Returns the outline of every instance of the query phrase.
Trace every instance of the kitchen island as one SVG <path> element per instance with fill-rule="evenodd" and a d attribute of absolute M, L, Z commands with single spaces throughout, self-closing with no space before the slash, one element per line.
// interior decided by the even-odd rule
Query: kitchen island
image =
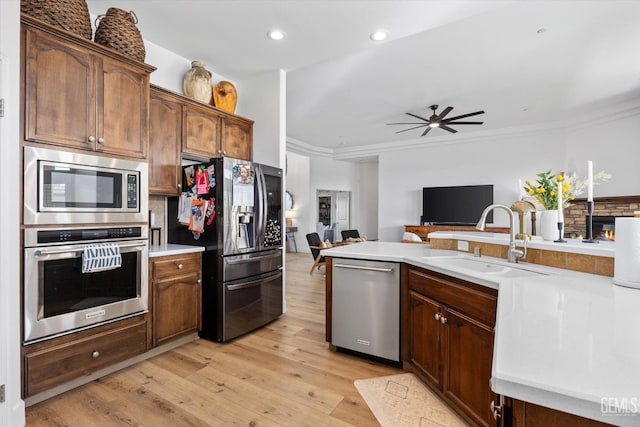
<path fill-rule="evenodd" d="M 410 267 L 415 267 L 498 290 L 496 322 L 491 371 L 491 389 L 497 394 L 595 420 L 618 425 L 638 425 L 640 421 L 640 328 L 640 291 L 613 285 L 610 277 L 520 262 L 516 270 L 502 259 L 490 257 L 475 258 L 464 252 L 436 249 L 423 245 L 383 242 L 364 242 L 323 250 L 326 257 L 400 262 Z M 473 260 L 483 260 L 492 272 L 472 267 Z M 332 274 L 327 270 L 328 282 Z"/>

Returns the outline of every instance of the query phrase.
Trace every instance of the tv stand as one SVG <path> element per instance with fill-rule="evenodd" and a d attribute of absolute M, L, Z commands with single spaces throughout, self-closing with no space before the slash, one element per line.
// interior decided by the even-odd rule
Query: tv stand
<path fill-rule="evenodd" d="M 413 233 L 419 236 L 425 243 L 429 243 L 428 234 L 437 231 L 477 231 L 474 225 L 470 225 L 405 225 L 405 231 Z M 509 233 L 509 227 L 486 227 L 485 231 L 497 233 Z"/>

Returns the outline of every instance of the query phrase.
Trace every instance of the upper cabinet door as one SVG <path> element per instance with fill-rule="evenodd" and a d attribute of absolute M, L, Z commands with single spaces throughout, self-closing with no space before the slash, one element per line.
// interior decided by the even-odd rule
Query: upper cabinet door
<path fill-rule="evenodd" d="M 208 159 L 219 156 L 220 144 L 220 117 L 213 112 L 211 108 L 205 106 L 201 107 L 190 104 L 183 105 L 183 129 L 182 152 L 192 157 L 208 160 Z"/>
<path fill-rule="evenodd" d="M 224 116 L 222 119 L 222 124 L 221 149 L 224 156 L 246 160 L 252 160 L 253 147 L 252 146 L 252 122 L 236 118 Z"/>
<path fill-rule="evenodd" d="M 93 149 L 95 143 L 89 139 L 91 135 L 95 140 L 96 118 L 96 84 L 95 57 L 84 49 L 75 47 L 72 43 L 60 40 L 34 29 L 28 29 L 23 32 L 26 55 L 25 60 L 25 119 L 24 140 L 42 142 L 84 149 Z"/>
<path fill-rule="evenodd" d="M 182 105 L 174 98 L 152 89 L 150 101 L 149 126 L 149 190 L 151 194 L 179 195 L 181 190 L 181 156 L 182 124 Z"/>
<path fill-rule="evenodd" d="M 101 63 L 100 78 L 98 82 L 98 100 L 97 104 L 98 114 L 97 141 L 96 150 L 117 155 L 145 158 L 147 149 L 147 112 L 149 96 L 149 76 L 121 62 L 104 57 Z"/>

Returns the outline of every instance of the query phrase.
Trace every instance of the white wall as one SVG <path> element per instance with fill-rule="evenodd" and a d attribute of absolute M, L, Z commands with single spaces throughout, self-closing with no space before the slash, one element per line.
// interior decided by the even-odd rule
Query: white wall
<path fill-rule="evenodd" d="M 16 0 L 0 0 L 0 97 L 5 100 L 5 115 L 0 120 L 0 200 L 5 200 L 0 205 L 0 384 L 5 384 L 5 402 L 0 404 L 0 426 L 22 426 L 25 422 L 24 404 L 20 397 L 21 393 L 20 368 L 20 282 L 20 242 L 19 238 L 20 222 L 20 206 L 17 202 L 20 193 L 18 177 L 20 173 L 19 138 L 19 70 L 20 66 L 19 31 L 19 20 L 20 2 Z"/>
<path fill-rule="evenodd" d="M 494 184 L 494 202 L 510 205 L 517 199 L 518 179 L 535 179 L 535 174 L 549 169 L 562 170 L 565 164 L 563 138 L 563 133 L 559 131 L 548 131 L 532 134 L 503 136 L 455 143 L 425 144 L 424 148 L 379 154 L 379 239 L 386 241 L 397 241 L 401 239 L 405 225 L 419 224 L 422 208 L 422 188 L 429 186 L 488 184 Z M 500 211 L 494 214 L 494 224 L 501 226 L 508 226 L 508 218 L 504 212 Z"/>
<path fill-rule="evenodd" d="M 292 226 L 299 228 L 295 235 L 296 239 L 296 247 L 299 252 L 309 251 L 305 236 L 309 232 L 309 219 L 312 215 L 315 197 L 312 197 L 310 190 L 310 161 L 309 157 L 290 152 L 288 151 L 286 165 L 286 188 L 292 195 L 294 199 Z"/>
<path fill-rule="evenodd" d="M 357 190 L 354 191 L 352 205 L 357 206 L 357 221 L 354 217 L 352 228 L 358 229 L 360 235 L 371 239 L 378 238 L 378 222 L 379 184 L 378 161 L 365 162 L 358 163 L 358 183 Z"/>

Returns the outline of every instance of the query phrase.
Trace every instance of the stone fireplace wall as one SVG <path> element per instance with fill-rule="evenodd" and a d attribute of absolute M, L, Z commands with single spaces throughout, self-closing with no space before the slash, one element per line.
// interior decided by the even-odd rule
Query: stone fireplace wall
<path fill-rule="evenodd" d="M 611 197 L 595 198 L 593 216 L 612 216 L 616 217 L 621 216 L 634 216 L 634 211 L 640 210 L 640 196 L 624 196 L 620 197 Z M 565 229 L 565 236 L 569 237 L 586 236 L 586 216 L 588 216 L 586 199 L 576 199 L 571 206 L 564 209 Z"/>

